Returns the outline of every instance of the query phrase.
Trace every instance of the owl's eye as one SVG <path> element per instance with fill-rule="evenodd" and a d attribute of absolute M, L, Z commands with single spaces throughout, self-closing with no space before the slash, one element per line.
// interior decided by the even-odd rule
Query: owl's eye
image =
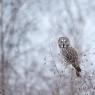
<path fill-rule="evenodd" d="M 61 41 L 63 42 L 65 40 L 62 39 Z"/>
<path fill-rule="evenodd" d="M 60 42 L 63 43 L 63 41 Z"/>
<path fill-rule="evenodd" d="M 65 43 L 66 43 L 66 40 L 62 41 Z"/>
<path fill-rule="evenodd" d="M 64 42 L 67 43 L 66 39 Z"/>

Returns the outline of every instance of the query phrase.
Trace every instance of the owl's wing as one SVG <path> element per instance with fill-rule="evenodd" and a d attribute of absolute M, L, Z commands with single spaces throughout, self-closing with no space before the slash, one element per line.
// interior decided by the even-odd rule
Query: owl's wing
<path fill-rule="evenodd" d="M 80 76 L 80 73 L 78 72 L 81 72 L 81 69 L 79 65 L 78 56 L 77 51 L 73 48 L 71 47 L 66 48 L 68 49 L 63 50 L 64 57 L 66 61 L 72 65 L 76 70 L 77 77 L 78 76 Z"/>
<path fill-rule="evenodd" d="M 61 52 L 63 53 L 63 54 L 65 58 L 66 61 L 67 59 L 67 62 L 72 63 L 70 64 L 78 62 L 78 56 L 77 52 L 74 48 L 70 47 L 69 47 Z"/>

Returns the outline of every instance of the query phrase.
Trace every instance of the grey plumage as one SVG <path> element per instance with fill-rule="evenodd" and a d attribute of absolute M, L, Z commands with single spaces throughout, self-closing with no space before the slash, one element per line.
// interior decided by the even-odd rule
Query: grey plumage
<path fill-rule="evenodd" d="M 62 55 L 67 63 L 71 64 L 75 69 L 76 71 L 76 75 L 79 76 L 80 76 L 81 69 L 79 65 L 78 57 L 78 53 L 77 52 L 74 48 L 70 46 L 70 42 L 68 38 L 66 37 L 60 37 L 58 40 L 58 44 Z"/>

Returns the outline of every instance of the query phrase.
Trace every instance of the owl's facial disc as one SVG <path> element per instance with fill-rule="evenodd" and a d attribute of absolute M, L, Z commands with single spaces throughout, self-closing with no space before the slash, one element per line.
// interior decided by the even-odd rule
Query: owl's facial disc
<path fill-rule="evenodd" d="M 69 39 L 66 37 L 60 37 L 58 41 L 60 49 L 61 48 L 65 48 L 69 46 L 70 44 Z"/>

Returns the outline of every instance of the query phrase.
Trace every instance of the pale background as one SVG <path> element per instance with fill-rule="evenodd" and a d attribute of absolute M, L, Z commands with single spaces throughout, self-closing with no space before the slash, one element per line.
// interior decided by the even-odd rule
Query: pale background
<path fill-rule="evenodd" d="M 95 1 L 93 0 L 0 0 L 0 13 L 1 11 L 0 18 L 0 77 L 0 84 L 1 94 L 0 95 L 95 95 Z M 71 43 L 73 47 L 75 47 L 78 52 L 80 60 L 80 65 L 82 70 L 81 74 L 82 78 L 78 78 L 75 74 L 75 72 L 69 65 L 66 69 L 61 61 L 60 57 L 58 53 L 60 52 L 57 43 L 57 41 L 60 36 L 65 36 L 69 38 Z"/>

